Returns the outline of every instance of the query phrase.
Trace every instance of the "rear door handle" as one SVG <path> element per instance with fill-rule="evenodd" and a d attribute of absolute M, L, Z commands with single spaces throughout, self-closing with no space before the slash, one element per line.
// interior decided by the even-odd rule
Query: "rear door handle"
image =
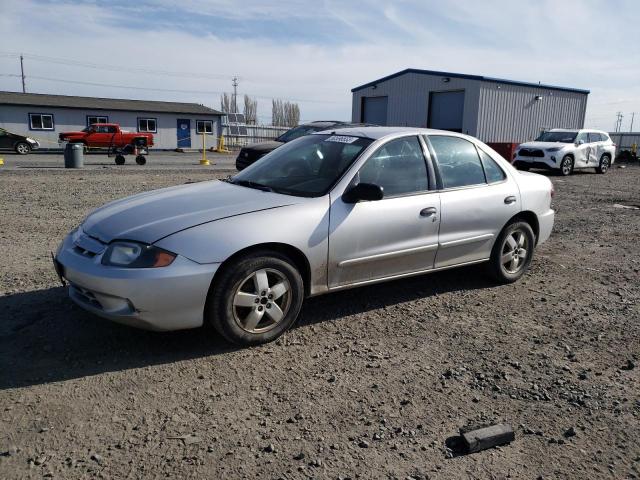
<path fill-rule="evenodd" d="M 504 199 L 504 203 L 508 205 L 509 204 L 515 203 L 517 200 L 515 196 L 509 196 Z"/>
<path fill-rule="evenodd" d="M 427 207 L 429 208 L 425 208 L 420 211 L 420 216 L 425 217 L 429 217 L 436 214 L 437 213 L 437 209 L 434 207 Z"/>

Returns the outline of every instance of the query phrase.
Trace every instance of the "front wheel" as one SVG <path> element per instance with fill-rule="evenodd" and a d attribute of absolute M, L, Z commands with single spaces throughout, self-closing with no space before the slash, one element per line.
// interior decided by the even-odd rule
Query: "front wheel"
<path fill-rule="evenodd" d="M 299 314 L 304 296 L 304 289 L 302 277 L 294 265 L 287 257 L 272 252 L 263 252 L 242 257 L 231 265 L 226 266 L 214 283 L 210 292 L 205 311 L 205 318 L 227 341 L 241 345 L 254 345 L 273 341 L 293 325 Z"/>
<path fill-rule="evenodd" d="M 16 153 L 22 155 L 26 155 L 30 153 L 31 149 L 31 148 L 29 144 L 24 142 L 21 142 L 15 145 L 15 149 Z"/>
<path fill-rule="evenodd" d="M 125 157 L 122 155 L 116 155 L 115 159 L 115 163 L 118 165 L 124 165 L 125 161 Z"/>
<path fill-rule="evenodd" d="M 144 165 L 146 164 L 146 160 L 145 156 L 141 155 L 137 155 L 135 159 L 136 163 L 139 165 Z"/>
<path fill-rule="evenodd" d="M 489 264 L 491 276 L 500 283 L 512 283 L 518 280 L 527 270 L 532 260 L 535 243 L 535 239 L 534 234 L 529 224 L 523 221 L 516 221 L 506 226 L 501 233 L 496 242 L 493 248 Z"/>
<path fill-rule="evenodd" d="M 568 155 L 566 155 L 562 160 L 560 166 L 560 172 L 563 176 L 567 176 L 571 174 L 573 170 L 574 166 L 574 162 L 572 157 Z"/>
<path fill-rule="evenodd" d="M 603 155 L 600 160 L 599 166 L 596 168 L 596 172 L 600 174 L 603 174 L 607 172 L 610 166 L 611 160 L 609 155 Z"/>

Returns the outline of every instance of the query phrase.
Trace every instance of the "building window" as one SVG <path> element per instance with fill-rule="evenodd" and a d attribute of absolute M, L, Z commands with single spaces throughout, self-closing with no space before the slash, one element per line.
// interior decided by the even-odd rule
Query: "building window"
<path fill-rule="evenodd" d="M 138 132 L 144 132 L 157 133 L 157 118 L 138 118 Z"/>
<path fill-rule="evenodd" d="M 30 129 L 32 130 L 54 130 L 54 118 L 52 114 L 29 113 Z"/>
<path fill-rule="evenodd" d="M 205 133 L 208 134 L 212 134 L 213 132 L 213 122 L 209 120 L 197 120 L 196 123 L 196 133 L 201 134 Z"/>
<path fill-rule="evenodd" d="M 109 123 L 108 117 L 106 116 L 87 116 L 87 126 L 89 126 L 93 124 L 100 124 Z"/>

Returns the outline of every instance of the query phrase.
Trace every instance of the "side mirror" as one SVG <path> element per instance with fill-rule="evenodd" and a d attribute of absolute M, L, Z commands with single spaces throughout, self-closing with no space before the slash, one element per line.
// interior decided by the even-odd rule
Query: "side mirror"
<path fill-rule="evenodd" d="M 380 200 L 384 197 L 383 187 L 375 184 L 367 183 L 359 183 L 351 187 L 342 195 L 342 200 L 346 203 L 356 203 L 360 201 L 375 201 Z"/>
<path fill-rule="evenodd" d="M 581 140 L 577 140 L 576 142 L 576 146 L 579 146 L 584 144 L 584 141 L 580 139 Z"/>

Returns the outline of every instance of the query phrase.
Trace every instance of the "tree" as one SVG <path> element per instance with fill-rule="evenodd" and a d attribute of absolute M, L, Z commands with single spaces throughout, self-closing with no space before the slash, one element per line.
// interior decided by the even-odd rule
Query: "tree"
<path fill-rule="evenodd" d="M 245 94 L 244 97 L 244 112 L 246 124 L 254 125 L 257 124 L 257 100 L 251 98 Z"/>
<path fill-rule="evenodd" d="M 221 108 L 222 112 L 226 113 L 230 113 L 231 111 L 231 95 L 227 93 L 223 93 L 220 98 L 221 102 Z"/>
<path fill-rule="evenodd" d="M 282 126 L 293 127 L 299 125 L 300 115 L 300 110 L 297 103 L 289 102 L 284 102 L 279 99 L 272 99 L 272 124 L 275 126 Z"/>

